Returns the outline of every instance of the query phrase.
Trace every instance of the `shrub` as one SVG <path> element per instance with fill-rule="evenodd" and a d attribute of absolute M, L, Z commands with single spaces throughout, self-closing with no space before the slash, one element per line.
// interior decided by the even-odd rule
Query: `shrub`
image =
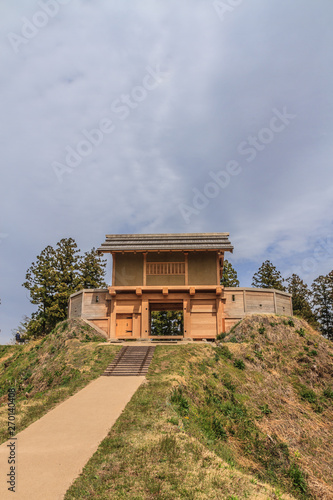
<path fill-rule="evenodd" d="M 302 328 L 298 329 L 300 330 L 296 330 L 296 333 L 300 334 L 299 335 L 299 336 L 304 337 L 305 337 L 305 330 Z"/>
<path fill-rule="evenodd" d="M 234 364 L 235 367 L 241 370 L 244 370 L 245 368 L 245 364 L 243 360 L 239 359 L 235 359 Z"/>
<path fill-rule="evenodd" d="M 234 336 L 232 336 L 229 340 L 229 342 L 234 343 L 238 343 L 238 341 L 236 337 Z"/>
<path fill-rule="evenodd" d="M 306 480 L 302 471 L 299 467 L 297 463 L 292 463 L 288 471 L 288 475 L 292 480 L 294 488 L 295 488 L 299 491 L 304 494 L 307 492 L 307 485 Z"/>
<path fill-rule="evenodd" d="M 178 386 L 177 388 L 174 388 L 170 398 L 171 403 L 173 403 L 176 408 L 176 411 L 182 416 L 187 416 L 189 412 L 189 404 L 187 400 L 183 394 L 183 390 L 182 386 Z"/>
<path fill-rule="evenodd" d="M 289 319 L 287 323 L 290 327 L 294 327 L 295 325 L 293 320 L 291 319 Z"/>
<path fill-rule="evenodd" d="M 230 378 L 226 376 L 222 381 L 225 387 L 232 392 L 234 392 L 236 388 L 234 384 L 231 382 Z"/>
<path fill-rule="evenodd" d="M 266 330 L 266 328 L 262 325 L 261 325 L 258 330 L 259 334 L 264 334 Z"/>
<path fill-rule="evenodd" d="M 332 388 L 328 387 L 329 388 L 326 388 L 323 392 L 324 397 L 329 399 L 333 399 L 333 392 Z"/>
<path fill-rule="evenodd" d="M 311 403 L 316 403 L 317 399 L 317 397 L 314 391 L 313 390 L 306 387 L 303 387 L 300 392 L 300 396 L 302 399 L 307 401 Z"/>
<path fill-rule="evenodd" d="M 227 346 L 220 346 L 215 349 L 215 358 L 217 362 L 220 358 L 221 357 L 227 359 L 232 359 L 233 356 L 231 352 Z"/>
<path fill-rule="evenodd" d="M 223 341 L 225 338 L 227 334 L 224 332 L 222 332 L 216 336 L 216 340 L 219 341 L 219 340 Z"/>
<path fill-rule="evenodd" d="M 267 415 L 271 413 L 272 413 L 272 411 L 269 407 L 268 404 L 264 404 L 264 405 L 259 406 L 259 408 L 263 414 Z"/>
<path fill-rule="evenodd" d="M 226 440 L 227 438 L 227 434 L 221 422 L 218 418 L 214 416 L 212 424 L 212 429 L 215 435 L 218 439 Z"/>
<path fill-rule="evenodd" d="M 310 356 L 314 356 L 313 357 L 318 355 L 318 354 L 317 350 L 314 349 L 310 351 L 309 354 Z"/>

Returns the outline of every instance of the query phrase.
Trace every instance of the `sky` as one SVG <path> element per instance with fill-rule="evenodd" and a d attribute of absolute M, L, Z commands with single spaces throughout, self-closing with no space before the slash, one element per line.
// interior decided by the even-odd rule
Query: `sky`
<path fill-rule="evenodd" d="M 116 0 L 0 0 L 0 131 L 1 171 L 0 268 L 0 343 L 8 342 L 22 318 L 37 309 L 30 303 L 28 291 L 22 287 L 27 269 L 47 245 L 55 246 L 61 238 L 73 237 L 82 252 L 101 245 L 108 233 L 161 233 L 228 232 L 235 249 L 229 259 L 238 272 L 241 286 L 250 286 L 254 274 L 265 259 L 271 260 L 286 278 L 295 271 L 309 284 L 318 276 L 333 270 L 333 136 L 333 4 L 331 0 L 181 0 L 150 0 L 125 2 Z"/>

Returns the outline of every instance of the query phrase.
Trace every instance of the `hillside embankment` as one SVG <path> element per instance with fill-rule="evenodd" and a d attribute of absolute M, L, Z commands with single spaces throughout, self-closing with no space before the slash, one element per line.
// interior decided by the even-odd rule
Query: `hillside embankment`
<path fill-rule="evenodd" d="M 333 425 L 333 344 L 326 340 L 305 322 L 296 318 L 270 315 L 256 315 L 247 317 L 216 343 L 192 343 L 184 345 L 157 346 L 146 381 L 135 394 L 80 476 L 66 494 L 66 500 L 81 499 L 170 499 L 182 498 L 239 500 L 244 498 L 261 499 L 313 498 L 328 500 L 333 498 L 333 458 L 332 447 Z M 0 348 L 0 386 L 1 394 L 0 419 L 3 440 L 7 439 L 6 402 L 8 387 L 16 386 L 17 393 L 17 426 L 20 430 L 101 374 L 121 346 L 98 346 L 101 340 L 92 329 L 81 321 L 62 322 L 46 339 L 23 346 L 5 346 Z"/>
<path fill-rule="evenodd" d="M 332 445 L 333 345 L 303 321 L 293 318 L 269 315 L 256 315 L 244 319 L 217 345 L 196 343 L 180 346 L 157 346 L 145 385 L 140 387 L 96 453 L 88 463 L 82 475 L 67 493 L 66 500 L 96 498 L 174 499 L 179 498 L 239 500 L 245 498 L 261 499 L 302 498 L 332 499 L 333 495 L 332 472 L 333 468 Z"/>

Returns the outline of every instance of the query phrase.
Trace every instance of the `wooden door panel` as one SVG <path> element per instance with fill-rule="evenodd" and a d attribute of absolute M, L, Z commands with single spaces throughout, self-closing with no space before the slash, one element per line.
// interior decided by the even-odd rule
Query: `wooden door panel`
<path fill-rule="evenodd" d="M 132 315 L 124 314 L 117 314 L 116 319 L 116 336 L 119 337 L 132 337 L 133 321 Z"/>

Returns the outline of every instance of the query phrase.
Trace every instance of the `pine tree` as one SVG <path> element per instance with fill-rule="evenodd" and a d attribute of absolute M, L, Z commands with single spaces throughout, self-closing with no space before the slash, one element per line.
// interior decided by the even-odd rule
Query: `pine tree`
<path fill-rule="evenodd" d="M 54 301 L 57 289 L 56 266 L 56 256 L 55 251 L 51 246 L 47 246 L 32 264 L 26 274 L 26 280 L 23 284 L 23 286 L 30 291 L 30 300 L 32 304 L 38 305 L 38 310 L 33 316 L 34 321 L 38 320 L 40 334 L 45 334 L 49 328 L 49 317 L 48 312 Z"/>
<path fill-rule="evenodd" d="M 56 274 L 56 292 L 53 303 L 48 312 L 53 326 L 58 322 L 67 318 L 68 302 L 70 295 L 81 288 L 80 284 L 81 282 L 80 273 L 82 256 L 81 258 L 79 251 L 80 252 L 74 239 L 70 238 L 63 238 L 57 243 L 55 252 L 56 256 L 55 266 Z"/>
<path fill-rule="evenodd" d="M 222 285 L 225 287 L 239 287 L 240 283 L 238 279 L 237 272 L 233 267 L 231 263 L 227 260 L 224 261 L 222 277 L 220 283 Z"/>
<path fill-rule="evenodd" d="M 58 242 L 55 249 L 50 246 L 46 247 L 37 258 L 35 263 L 31 265 L 26 274 L 26 281 L 22 284 L 30 293 L 30 301 L 38 306 L 37 312 L 33 313 L 27 329 L 27 335 L 35 337 L 49 333 L 59 321 L 66 320 L 69 296 L 83 287 L 87 288 L 105 286 L 103 278 L 104 274 L 105 262 L 98 257 L 95 248 L 90 252 L 86 252 L 84 258 L 81 257 L 80 252 L 74 239 L 65 237 Z"/>
<path fill-rule="evenodd" d="M 267 259 L 261 266 L 258 271 L 254 274 L 252 282 L 252 287 L 265 288 L 270 288 L 278 290 L 285 291 L 286 289 L 283 284 L 283 279 L 281 274 L 272 263 Z"/>
<path fill-rule="evenodd" d="M 103 260 L 98 254 L 98 253 L 94 247 L 90 252 L 85 252 L 84 257 L 81 264 L 81 286 L 83 289 L 104 288 L 107 286 L 104 279 L 105 275 L 106 260 Z"/>
<path fill-rule="evenodd" d="M 323 335 L 333 341 L 333 270 L 327 276 L 320 275 L 312 284 L 312 301 L 317 319 L 321 326 L 321 331 Z"/>
<path fill-rule="evenodd" d="M 288 285 L 288 292 L 292 294 L 293 311 L 295 315 L 300 317 L 304 319 L 314 327 L 318 326 L 317 324 L 315 315 L 312 310 L 310 305 L 311 297 L 311 292 L 308 287 L 306 283 L 296 274 L 292 274 L 292 276 L 287 279 Z"/>

